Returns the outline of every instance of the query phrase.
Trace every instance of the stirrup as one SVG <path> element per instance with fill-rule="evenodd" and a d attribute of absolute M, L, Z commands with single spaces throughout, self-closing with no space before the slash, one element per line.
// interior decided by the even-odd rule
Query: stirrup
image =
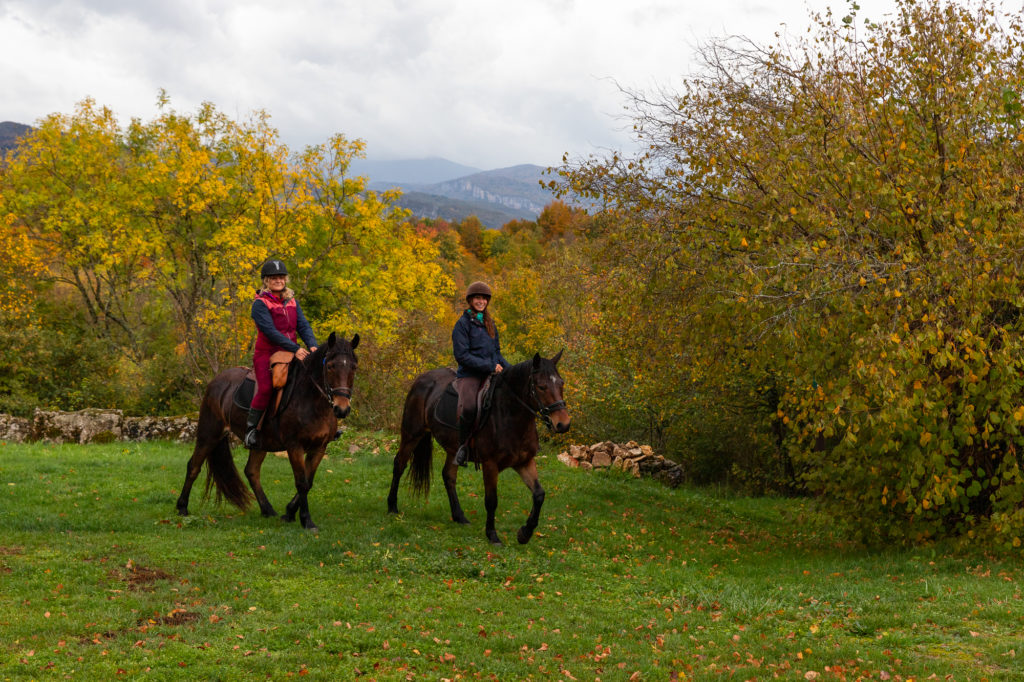
<path fill-rule="evenodd" d="M 244 447 L 251 450 L 256 448 L 259 443 L 259 432 L 256 428 L 247 432 L 243 440 Z"/>
<path fill-rule="evenodd" d="M 460 444 L 460 446 L 455 455 L 455 464 L 460 467 L 464 467 L 467 466 L 467 462 L 469 455 L 469 448 L 467 443 Z"/>

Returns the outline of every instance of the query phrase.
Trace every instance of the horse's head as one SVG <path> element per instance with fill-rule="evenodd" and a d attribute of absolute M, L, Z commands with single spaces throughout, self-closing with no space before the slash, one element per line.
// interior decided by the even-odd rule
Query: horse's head
<path fill-rule="evenodd" d="M 328 338 L 325 352 L 322 359 L 323 381 L 325 390 L 332 404 L 335 416 L 340 419 L 345 418 L 351 410 L 351 401 L 353 385 L 358 362 L 354 351 L 360 342 L 358 333 L 349 341 L 343 338 L 339 338 L 333 331 Z"/>
<path fill-rule="evenodd" d="M 534 396 L 540 407 L 538 413 L 553 432 L 562 433 L 569 431 L 571 419 L 563 397 L 563 390 L 564 382 L 557 369 L 557 364 L 561 357 L 563 351 L 559 351 L 553 358 L 545 359 L 538 354 L 533 357 L 531 372 L 531 382 L 533 386 Z"/>

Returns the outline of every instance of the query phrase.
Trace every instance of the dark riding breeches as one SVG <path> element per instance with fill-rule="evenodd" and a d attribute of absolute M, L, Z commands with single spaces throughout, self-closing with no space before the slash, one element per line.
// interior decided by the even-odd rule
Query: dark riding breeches
<path fill-rule="evenodd" d="M 468 376 L 466 377 L 460 377 L 455 380 L 455 384 L 458 395 L 457 416 L 461 419 L 465 419 L 468 424 L 472 425 L 476 418 L 477 400 L 478 393 L 483 382 L 483 378 L 479 377 Z"/>

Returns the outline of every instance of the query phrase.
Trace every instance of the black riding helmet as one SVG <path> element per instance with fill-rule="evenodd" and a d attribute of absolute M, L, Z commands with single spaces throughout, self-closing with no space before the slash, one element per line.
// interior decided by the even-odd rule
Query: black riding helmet
<path fill-rule="evenodd" d="M 261 278 L 278 275 L 288 275 L 284 261 L 273 259 L 265 261 L 261 269 Z"/>

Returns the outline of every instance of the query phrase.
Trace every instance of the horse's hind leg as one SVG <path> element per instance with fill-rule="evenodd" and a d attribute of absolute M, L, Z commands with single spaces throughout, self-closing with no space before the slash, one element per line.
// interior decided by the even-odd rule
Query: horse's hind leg
<path fill-rule="evenodd" d="M 531 459 L 529 463 L 516 469 L 524 483 L 530 490 L 532 494 L 532 508 L 525 524 L 518 530 L 517 539 L 520 544 L 524 544 L 529 541 L 539 522 L 539 516 L 545 497 L 545 492 L 539 482 L 537 469 L 535 461 Z"/>
<path fill-rule="evenodd" d="M 213 415 L 204 404 L 197 427 L 196 442 L 193 453 L 186 466 L 186 473 L 181 492 L 176 503 L 176 508 L 179 515 L 187 516 L 190 494 L 194 483 L 212 450 L 224 436 L 222 424 Z"/>
<path fill-rule="evenodd" d="M 208 448 L 197 443 L 193 453 L 186 466 L 186 473 L 181 492 L 177 500 L 176 505 L 177 513 L 182 516 L 189 516 L 188 506 L 191 490 L 196 479 L 200 473 L 204 462 L 208 454 Z"/>
<path fill-rule="evenodd" d="M 244 471 L 246 477 L 260 507 L 261 513 L 264 517 L 272 517 L 278 515 L 266 496 L 261 484 L 261 467 L 267 453 L 261 450 L 251 450 Z"/>
<path fill-rule="evenodd" d="M 420 441 L 410 438 L 403 433 L 398 451 L 395 456 L 393 463 L 392 479 L 387 499 L 388 513 L 395 514 L 399 514 L 398 503 L 397 505 L 399 483 L 412 457 L 412 453 Z M 421 438 L 430 438 L 429 434 L 423 434 Z"/>
<path fill-rule="evenodd" d="M 442 478 L 448 498 L 451 512 L 452 521 L 462 524 L 469 524 L 470 522 L 466 516 L 462 508 L 457 494 L 456 483 L 457 479 L 458 467 L 455 463 L 454 456 L 449 454 L 446 458 L 442 471 Z"/>

